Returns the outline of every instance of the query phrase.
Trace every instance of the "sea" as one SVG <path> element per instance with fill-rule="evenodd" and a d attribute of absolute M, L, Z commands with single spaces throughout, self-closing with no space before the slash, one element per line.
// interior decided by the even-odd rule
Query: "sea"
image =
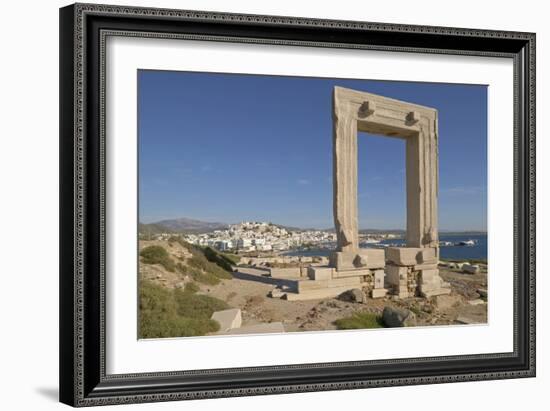
<path fill-rule="evenodd" d="M 460 246 L 456 245 L 450 246 L 440 246 L 440 258 L 444 259 L 459 260 L 467 260 L 471 259 L 480 260 L 487 260 L 487 234 L 474 234 L 470 235 L 454 234 L 444 234 L 440 233 L 439 238 L 440 241 L 446 241 L 456 243 L 463 241 L 473 240 L 476 245 L 468 246 Z M 293 250 L 283 253 L 283 255 L 294 256 L 328 256 L 333 250 L 326 248 L 312 248 L 310 249 L 303 249 Z M 397 246 L 405 245 L 405 240 L 401 239 L 382 240 L 379 244 L 391 244 Z M 373 244 L 363 244 L 361 245 L 370 248 L 380 248 Z"/>

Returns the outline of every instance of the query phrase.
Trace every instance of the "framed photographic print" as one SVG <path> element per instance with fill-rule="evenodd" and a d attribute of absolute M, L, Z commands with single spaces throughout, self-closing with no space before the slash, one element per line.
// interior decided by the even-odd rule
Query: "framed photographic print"
<path fill-rule="evenodd" d="M 60 148 L 61 152 L 60 401 L 80 406 L 528 377 L 535 376 L 535 34 L 528 33 L 82 4 L 60 9 Z"/>

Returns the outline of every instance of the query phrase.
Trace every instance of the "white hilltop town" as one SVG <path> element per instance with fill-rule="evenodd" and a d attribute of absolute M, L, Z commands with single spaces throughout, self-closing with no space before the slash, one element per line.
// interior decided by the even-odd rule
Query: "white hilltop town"
<path fill-rule="evenodd" d="M 213 247 L 221 251 L 231 251 L 240 253 L 247 252 L 280 252 L 303 247 L 311 247 L 333 249 L 337 240 L 336 233 L 328 230 L 310 229 L 303 230 L 287 228 L 268 222 L 244 221 L 237 224 L 232 224 L 226 229 L 199 234 L 181 234 L 184 240 L 195 245 Z M 376 244 L 385 239 L 399 238 L 399 234 L 389 233 L 377 233 L 360 236 L 363 242 Z M 174 233 L 160 233 L 152 237 L 158 239 L 167 239 Z"/>

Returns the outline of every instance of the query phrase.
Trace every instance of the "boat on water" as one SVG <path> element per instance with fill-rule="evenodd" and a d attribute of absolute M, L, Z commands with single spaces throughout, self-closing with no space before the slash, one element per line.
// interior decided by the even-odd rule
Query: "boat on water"
<path fill-rule="evenodd" d="M 360 242 L 367 244 L 376 244 L 380 243 L 380 240 L 371 238 L 368 238 L 363 240 Z"/>
<path fill-rule="evenodd" d="M 477 241 L 469 239 L 471 240 L 459 241 L 457 244 L 460 246 L 475 246 Z"/>

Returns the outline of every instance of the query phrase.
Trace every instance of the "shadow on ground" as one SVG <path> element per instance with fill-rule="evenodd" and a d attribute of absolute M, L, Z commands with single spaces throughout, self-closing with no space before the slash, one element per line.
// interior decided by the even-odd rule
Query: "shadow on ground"
<path fill-rule="evenodd" d="M 288 279 L 281 279 L 269 277 L 265 275 L 247 273 L 240 271 L 236 271 L 232 273 L 233 277 L 239 279 L 247 281 L 253 281 L 262 283 L 267 284 L 271 284 L 278 287 L 283 288 L 296 289 L 296 281 Z"/>

